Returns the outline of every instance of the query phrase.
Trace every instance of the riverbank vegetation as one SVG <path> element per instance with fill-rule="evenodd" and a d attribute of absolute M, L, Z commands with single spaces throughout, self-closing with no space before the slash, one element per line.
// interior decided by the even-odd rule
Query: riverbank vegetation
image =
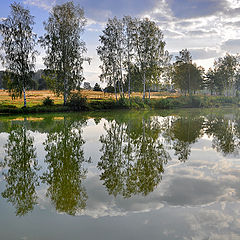
<path fill-rule="evenodd" d="M 30 103 L 28 107 L 25 107 L 21 105 L 14 105 L 9 102 L 5 101 L 4 104 L 0 104 L 0 114 L 22 114 L 33 113 L 56 112 L 84 111 L 106 110 L 115 109 L 165 109 L 188 108 L 206 108 L 226 106 L 233 106 L 240 107 L 240 97 L 210 96 L 178 96 L 174 95 L 170 96 L 155 96 L 155 98 L 147 99 L 143 100 L 140 96 L 131 97 L 131 99 L 125 98 L 119 98 L 117 101 L 113 98 L 92 98 L 88 98 L 82 95 L 78 92 L 77 92 L 70 95 L 66 105 L 63 104 L 63 98 L 52 98 L 48 96 L 38 99 L 34 102 Z M 39 98 L 39 94 L 37 97 Z"/>

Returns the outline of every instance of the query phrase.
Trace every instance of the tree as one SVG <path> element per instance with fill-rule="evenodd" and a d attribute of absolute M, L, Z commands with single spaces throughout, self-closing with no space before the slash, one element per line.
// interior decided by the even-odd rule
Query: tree
<path fill-rule="evenodd" d="M 209 90 L 210 90 L 211 95 L 213 95 L 213 94 L 216 90 L 215 79 L 216 73 L 213 69 L 209 68 L 209 69 L 205 76 L 204 82 L 204 86 Z"/>
<path fill-rule="evenodd" d="M 0 24 L 0 31 L 2 35 L 3 39 L 1 43 L 1 46 L 5 53 L 5 56 L 2 56 L 3 64 L 6 68 L 7 72 L 7 83 L 10 95 L 14 98 L 17 97 L 22 97 L 22 92 L 24 96 L 24 105 L 26 108 L 26 90 L 29 86 L 32 80 L 32 72 L 34 69 L 35 57 L 37 52 L 34 49 L 36 42 L 36 34 L 33 33 L 34 17 L 30 13 L 30 11 L 26 9 L 20 4 L 15 2 L 10 5 L 11 9 L 10 15 L 5 19 L 4 19 L 2 24 Z"/>
<path fill-rule="evenodd" d="M 64 106 L 71 91 L 78 88 L 84 79 L 82 74 L 83 70 L 83 61 L 86 60 L 90 62 L 90 58 L 83 58 L 83 55 L 86 51 L 85 42 L 81 38 L 81 34 L 83 33 L 86 22 L 83 9 L 79 5 L 75 6 L 73 2 L 68 2 L 61 5 L 56 5 L 51 12 L 47 22 L 44 22 L 44 27 L 46 31 L 43 37 L 41 37 L 40 41 L 42 45 L 46 50 L 46 56 L 44 59 L 44 63 L 47 69 L 47 78 L 51 89 L 57 94 L 63 94 L 64 98 Z"/>
<path fill-rule="evenodd" d="M 190 52 L 186 49 L 184 49 L 179 52 L 179 56 L 176 56 L 176 61 L 174 65 L 173 82 L 176 86 L 176 87 L 181 89 L 182 92 L 190 94 L 193 90 L 194 92 L 202 87 L 203 77 L 202 78 L 204 71 L 202 67 L 197 67 L 196 64 L 192 64 L 192 58 Z"/>
<path fill-rule="evenodd" d="M 87 195 L 86 190 L 82 184 L 84 178 L 86 178 L 87 170 L 83 167 L 84 162 L 90 162 L 90 159 L 85 159 L 84 154 L 83 147 L 82 147 L 85 142 L 82 137 L 82 132 L 81 127 L 84 122 L 73 122 L 64 118 L 63 122 L 59 122 L 51 131 L 48 135 L 46 141 L 44 142 L 46 154 L 45 162 L 48 164 L 47 170 L 42 177 L 43 182 L 46 182 L 49 186 L 47 192 L 47 196 L 49 196 L 57 211 L 61 212 L 65 212 L 70 215 L 74 215 L 86 207 Z"/>
<path fill-rule="evenodd" d="M 222 91 L 225 91 L 225 95 L 229 96 L 233 96 L 235 93 L 235 83 L 237 72 L 238 74 L 239 62 L 237 56 L 229 55 L 231 54 L 226 54 L 222 59 L 221 57 L 216 60 L 214 64 L 214 67 L 217 73 L 217 78 L 220 83 L 221 83 L 222 87 Z"/>
<path fill-rule="evenodd" d="M 33 145 L 34 139 L 29 134 L 24 126 L 13 125 L 11 128 L 8 140 L 5 146 L 6 156 L 4 159 L 3 166 L 9 170 L 5 173 L 3 173 L 6 181 L 6 189 L 2 193 L 2 197 L 7 199 L 11 203 L 15 206 L 16 210 L 16 215 L 21 216 L 26 214 L 33 209 L 37 202 L 38 196 L 37 198 L 36 188 L 39 184 L 38 178 L 37 174 L 39 169 L 38 162 L 36 158 L 36 150 Z"/>
<path fill-rule="evenodd" d="M 150 21 L 150 20 L 146 18 L 138 22 L 135 34 L 134 45 L 136 53 L 136 63 L 140 70 L 142 78 L 143 88 L 143 99 L 145 99 L 146 85 L 147 80 L 146 77 L 148 71 L 148 83 L 150 86 L 152 76 L 153 76 L 150 69 L 155 67 L 159 67 L 163 66 L 168 59 L 168 52 L 164 51 L 165 43 L 163 40 L 163 34 L 162 32 L 154 21 Z"/>
<path fill-rule="evenodd" d="M 134 55 L 134 33 L 136 30 L 136 23 L 137 19 L 134 19 L 129 16 L 126 16 L 122 19 L 123 23 L 123 28 L 124 34 L 123 41 L 123 45 L 124 51 L 123 49 L 124 57 L 124 66 L 126 70 L 127 74 L 128 86 L 128 95 L 130 100 L 131 88 L 131 63 L 133 59 Z"/>
<path fill-rule="evenodd" d="M 93 91 L 102 91 L 102 90 L 99 84 L 97 82 L 94 86 Z"/>
<path fill-rule="evenodd" d="M 102 64 L 100 67 L 102 71 L 100 78 L 101 82 L 102 81 L 106 80 L 109 86 L 113 85 L 115 93 L 116 99 L 117 101 L 117 86 L 118 84 L 119 92 L 123 96 L 123 75 L 122 71 L 123 67 L 123 53 L 122 42 L 123 44 L 122 36 L 123 32 L 122 31 L 122 22 L 116 18 L 109 19 L 105 28 L 102 35 L 101 35 L 99 40 L 102 46 L 97 47 L 97 52 L 102 62 Z"/>
<path fill-rule="evenodd" d="M 140 118 L 139 121 L 129 121 L 125 123 L 121 122 L 111 121 L 108 128 L 105 126 L 106 133 L 99 138 L 102 145 L 101 149 L 102 155 L 98 163 L 98 167 L 101 172 L 100 178 L 104 183 L 109 193 L 115 196 L 119 194 L 126 198 L 130 197 L 137 194 L 147 195 L 154 190 L 161 181 L 164 170 L 164 164 L 166 164 L 170 158 L 170 156 L 158 138 L 161 130 L 158 122 L 150 119 L 145 120 L 144 118 Z"/>
<path fill-rule="evenodd" d="M 234 133 L 234 126 L 233 122 L 218 116 L 212 116 L 207 119 L 206 124 L 206 128 L 205 132 L 208 136 L 213 138 L 212 143 L 212 147 L 218 151 L 218 152 L 222 152 L 225 155 L 233 153 L 238 151 L 239 146 L 239 142 Z"/>
<path fill-rule="evenodd" d="M 191 116 L 187 117 L 183 117 L 176 119 L 178 120 L 173 120 L 173 121 L 169 130 L 169 135 L 172 141 L 172 145 L 171 148 L 175 150 L 175 155 L 179 156 L 178 157 L 178 160 L 185 162 L 188 158 L 191 152 L 191 147 L 190 145 L 196 142 L 198 138 L 202 136 L 203 132 L 202 131 L 203 123 L 204 121 L 202 117 L 194 117 Z"/>
<path fill-rule="evenodd" d="M 132 72 L 133 69 L 140 74 L 143 87 L 143 98 L 145 98 L 146 84 L 150 87 L 154 82 L 158 81 L 165 65 L 169 60 L 169 55 L 167 51 L 164 51 L 165 43 L 163 40 L 163 35 L 156 23 L 147 19 L 140 20 L 136 18 L 134 19 L 128 16 L 120 20 L 116 18 L 109 19 L 107 25 L 103 31 L 103 33 L 100 37 L 101 46 L 96 49 L 102 63 L 101 67 L 102 73 L 99 78 L 106 81 L 110 87 L 113 84 L 115 90 L 116 98 L 117 100 L 117 87 L 118 85 L 119 92 L 122 97 L 124 96 L 124 84 L 125 86 L 125 90 L 128 89 L 128 94 L 130 99 L 131 84 L 133 79 Z"/>

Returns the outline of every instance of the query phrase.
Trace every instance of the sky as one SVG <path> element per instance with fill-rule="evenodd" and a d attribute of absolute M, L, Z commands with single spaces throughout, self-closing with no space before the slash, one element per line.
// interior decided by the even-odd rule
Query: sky
<path fill-rule="evenodd" d="M 204 67 L 206 70 L 213 65 L 215 59 L 225 55 L 226 53 L 235 54 L 240 52 L 240 0 L 74 0 L 74 4 L 78 4 L 84 9 L 87 23 L 83 37 L 88 50 L 86 57 L 91 57 L 92 61 L 90 65 L 84 63 L 84 75 L 87 81 L 94 85 L 97 81 L 99 84 L 99 76 L 101 72 L 99 66 L 101 63 L 96 53 L 96 49 L 99 44 L 99 37 L 108 19 L 116 16 L 120 18 L 126 15 L 129 15 L 142 18 L 147 17 L 155 21 L 163 32 L 167 50 L 174 56 L 178 55 L 179 50 L 187 48 L 191 53 L 193 58 L 193 62 Z M 30 10 L 31 14 L 35 16 L 34 32 L 39 36 L 44 35 L 43 21 L 47 20 L 52 7 L 57 4 L 63 4 L 66 0 L 19 0 L 23 5 Z M 9 5 L 14 1 L 8 0 L 1 0 L 0 5 L 0 19 L 8 16 L 10 11 Z M 39 54 L 36 64 L 37 69 L 44 68 L 42 58 L 44 55 L 44 50 L 38 47 Z"/>

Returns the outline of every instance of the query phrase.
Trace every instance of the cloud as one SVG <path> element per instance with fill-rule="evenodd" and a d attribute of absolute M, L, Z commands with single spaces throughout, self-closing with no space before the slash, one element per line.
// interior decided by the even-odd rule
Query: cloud
<path fill-rule="evenodd" d="M 224 0 L 194 0 L 196 1 L 188 0 L 180 0 L 182 1 L 176 0 L 170 0 L 169 2 L 169 6 L 172 10 L 174 14 L 175 17 L 182 19 L 192 18 L 201 17 L 212 15 L 217 13 L 225 11 L 229 6 L 228 2 Z"/>
<path fill-rule="evenodd" d="M 228 10 L 224 12 L 224 15 L 231 16 L 232 17 L 239 16 L 240 12 L 240 8 L 232 8 L 228 9 Z"/>
<path fill-rule="evenodd" d="M 25 0 L 22 2 L 26 5 L 30 5 L 38 7 L 48 11 L 56 4 L 56 0 Z"/>
<path fill-rule="evenodd" d="M 183 34 L 176 31 L 166 30 L 163 31 L 164 37 L 171 38 L 179 38 L 185 36 Z"/>
<path fill-rule="evenodd" d="M 240 51 L 240 39 L 230 39 L 222 43 L 221 48 L 221 49 L 230 53 L 239 53 Z"/>
<path fill-rule="evenodd" d="M 122 216 L 126 215 L 130 212 L 140 213 L 141 212 L 147 212 L 161 208 L 165 205 L 159 201 L 159 192 L 156 191 L 147 197 L 143 197 L 140 195 L 133 196 L 133 197 L 126 200 L 121 196 L 114 197 L 114 196 L 108 194 L 104 188 L 101 181 L 99 181 L 98 176 L 93 174 L 92 177 L 88 177 L 86 184 L 88 191 L 88 200 L 86 210 L 79 215 L 85 215 L 90 216 L 94 218 L 97 218 L 105 216 Z"/>
<path fill-rule="evenodd" d="M 7 19 L 8 18 L 2 17 L 0 18 L 0 22 L 1 22 Z"/>
<path fill-rule="evenodd" d="M 194 60 L 199 60 L 213 58 L 217 57 L 219 54 L 217 50 L 215 49 L 206 48 L 202 49 L 189 49 L 191 53 Z"/>
<path fill-rule="evenodd" d="M 191 36 L 201 36 L 199 37 L 209 36 L 217 34 L 217 31 L 215 30 L 209 30 L 211 31 L 203 30 L 195 30 L 191 31 L 188 31 L 186 34 L 186 35 Z"/>
<path fill-rule="evenodd" d="M 203 21 L 197 20 L 198 21 L 194 21 L 191 19 L 192 20 L 177 21 L 175 24 L 176 27 L 181 27 L 179 28 L 186 27 L 187 27 L 187 28 L 197 24 L 199 24 Z"/>
<path fill-rule="evenodd" d="M 181 177 L 177 177 L 172 180 L 170 185 L 168 186 L 168 190 L 161 199 L 166 202 L 170 205 L 179 205 L 183 206 L 188 205 L 188 206 L 199 205 L 203 205 L 211 203 L 215 201 L 216 201 L 216 197 L 221 195 L 222 191 L 222 190 L 219 185 L 211 181 L 209 181 L 202 179 L 187 178 Z"/>

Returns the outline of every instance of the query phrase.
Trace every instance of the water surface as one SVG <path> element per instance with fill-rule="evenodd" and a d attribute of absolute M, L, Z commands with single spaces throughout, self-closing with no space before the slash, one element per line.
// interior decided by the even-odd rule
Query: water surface
<path fill-rule="evenodd" d="M 50 114 L 26 116 L 0 117 L 0 229 L 1 239 L 5 240 L 80 239 L 98 239 L 106 240 L 135 239 L 139 240 L 152 239 L 240 239 L 240 160 L 239 156 L 240 140 L 240 111 L 236 109 L 211 109 L 209 110 L 188 110 L 155 112 L 139 111 L 116 111 L 99 113 L 69 114 Z"/>

